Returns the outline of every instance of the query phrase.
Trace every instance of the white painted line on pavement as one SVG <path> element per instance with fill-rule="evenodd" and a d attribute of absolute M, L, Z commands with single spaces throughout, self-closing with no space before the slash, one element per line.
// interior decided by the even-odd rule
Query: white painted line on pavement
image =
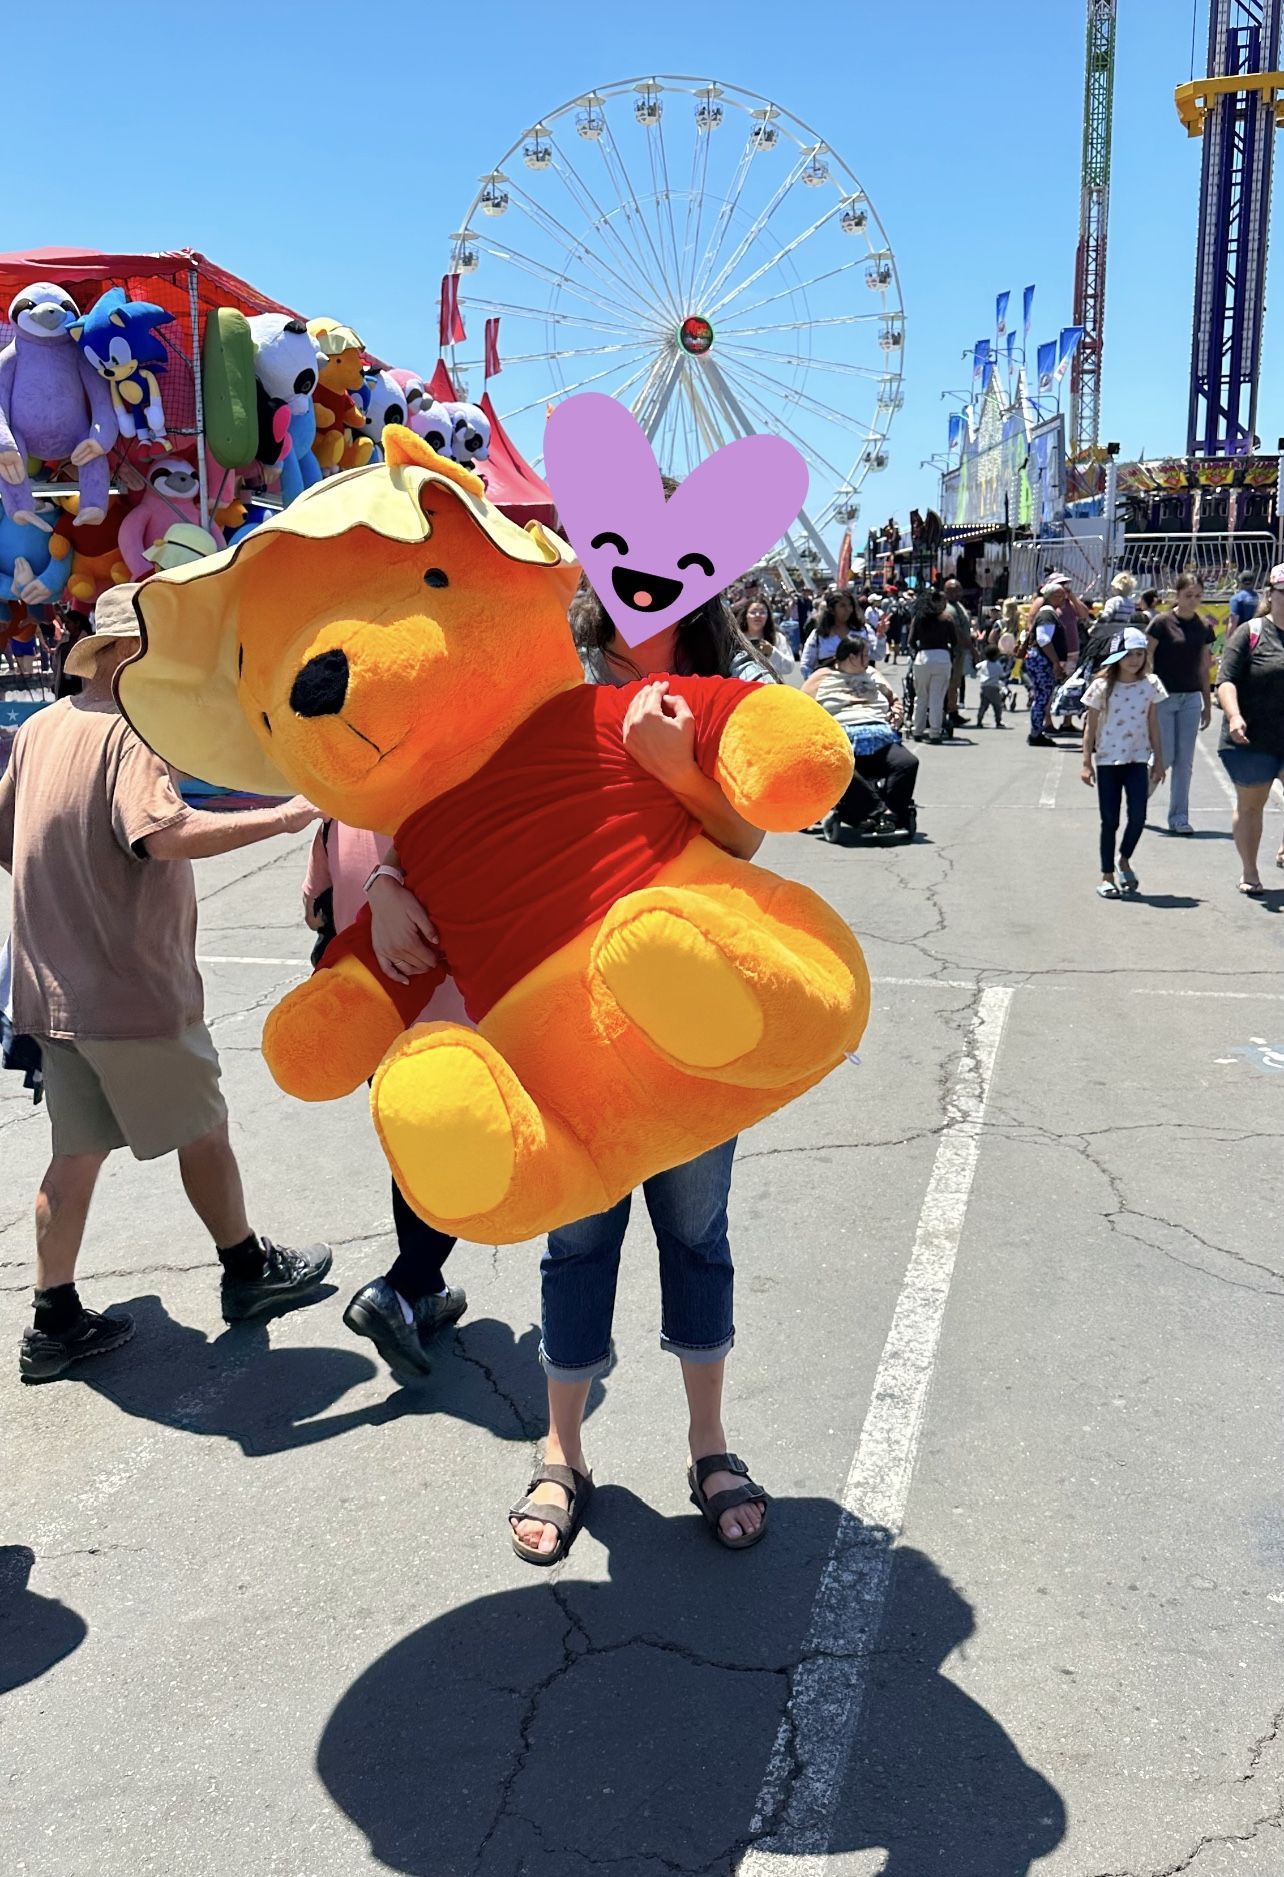
<path fill-rule="evenodd" d="M 1132 994 L 1137 995 L 1177 997 L 1199 999 L 1218 999 L 1284 1001 L 1284 993 L 1269 991 L 1240 991 L 1185 989 L 1172 987 L 1134 987 Z"/>
<path fill-rule="evenodd" d="M 308 968 L 305 963 L 296 958 L 282 958 L 197 954 L 197 964 L 261 966 L 279 966 L 287 970 L 296 970 L 302 973 Z"/>
<path fill-rule="evenodd" d="M 1061 761 L 1062 751 L 1058 749 L 1051 754 L 1039 802 L 1039 807 L 1051 809 L 1055 807 L 1057 791 L 1063 768 Z"/>
<path fill-rule="evenodd" d="M 982 1124 L 1013 990 L 997 986 L 983 991 L 946 1104 L 949 1119 L 939 1143 L 907 1271 L 876 1375 L 873 1395 L 842 1497 L 839 1525 L 812 1608 L 804 1652 L 757 1801 L 752 1829 L 761 1832 L 769 1820 L 773 1828 L 742 1859 L 739 1877 L 781 1877 L 778 1859 L 788 1859 L 788 1877 L 821 1877 L 830 1837 L 832 1815 L 861 1716 L 872 1650 L 876 1644 L 930 1390 L 950 1285 L 979 1154 Z"/>
<path fill-rule="evenodd" d="M 1196 746 L 1222 792 L 1234 808 L 1236 802 L 1236 792 L 1220 760 L 1212 755 L 1202 740 L 1197 739 Z"/>
<path fill-rule="evenodd" d="M 887 976 L 883 977 L 872 977 L 870 981 L 873 986 L 890 986 L 935 989 L 958 989 L 974 991 L 979 987 L 974 979 L 962 980 L 911 977 Z"/>

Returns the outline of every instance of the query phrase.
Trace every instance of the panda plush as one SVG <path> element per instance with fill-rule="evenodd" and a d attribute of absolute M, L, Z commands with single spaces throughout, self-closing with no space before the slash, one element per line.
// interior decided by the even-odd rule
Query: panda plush
<path fill-rule="evenodd" d="M 490 452 L 491 426 L 483 411 L 473 403 L 449 403 L 444 407 L 453 420 L 449 448 L 444 452 L 463 467 L 471 469 L 478 462 L 487 461 Z"/>
<path fill-rule="evenodd" d="M 253 342 L 259 419 L 258 460 L 266 467 L 279 471 L 282 501 L 288 505 L 306 488 L 321 480 L 321 469 L 312 450 L 317 428 L 312 396 L 318 382 L 322 355 L 305 322 L 283 314 L 262 314 L 247 320 Z"/>

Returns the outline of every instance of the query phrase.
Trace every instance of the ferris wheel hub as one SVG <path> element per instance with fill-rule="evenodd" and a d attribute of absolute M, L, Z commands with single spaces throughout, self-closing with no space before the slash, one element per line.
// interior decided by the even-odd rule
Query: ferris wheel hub
<path fill-rule="evenodd" d="M 714 341 L 714 328 L 707 318 L 697 315 L 693 315 L 684 319 L 679 330 L 679 341 L 684 351 L 691 355 L 698 356 L 708 353 L 712 348 Z"/>

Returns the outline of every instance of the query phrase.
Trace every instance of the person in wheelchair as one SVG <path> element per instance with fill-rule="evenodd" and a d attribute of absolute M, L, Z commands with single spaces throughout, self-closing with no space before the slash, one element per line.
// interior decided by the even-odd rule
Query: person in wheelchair
<path fill-rule="evenodd" d="M 862 834 L 902 833 L 912 841 L 917 827 L 917 813 L 913 798 L 919 764 L 917 757 L 903 746 L 900 736 L 904 710 L 888 684 L 870 667 L 868 642 L 864 635 L 842 639 L 835 652 L 833 669 L 817 671 L 803 686 L 844 728 L 854 749 L 855 774 L 842 799 L 820 825 L 826 840 L 838 842 L 843 824 Z"/>

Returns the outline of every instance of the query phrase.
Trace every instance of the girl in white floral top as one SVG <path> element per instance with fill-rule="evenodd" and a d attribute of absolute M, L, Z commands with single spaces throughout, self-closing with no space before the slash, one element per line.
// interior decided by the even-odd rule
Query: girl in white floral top
<path fill-rule="evenodd" d="M 1097 890 L 1100 897 L 1114 899 L 1138 891 L 1139 882 L 1130 862 L 1144 828 L 1149 791 L 1163 780 L 1164 770 L 1157 707 L 1165 692 L 1158 680 L 1147 674 L 1147 641 L 1145 633 L 1129 626 L 1121 635 L 1116 648 L 1104 661 L 1100 673 L 1084 694 L 1085 722 L 1082 779 L 1087 786 L 1097 786 L 1101 821 L 1100 854 L 1102 878 Z M 1119 853 L 1119 882 L 1115 877 L 1115 851 L 1121 811 L 1126 799 L 1127 816 Z"/>

